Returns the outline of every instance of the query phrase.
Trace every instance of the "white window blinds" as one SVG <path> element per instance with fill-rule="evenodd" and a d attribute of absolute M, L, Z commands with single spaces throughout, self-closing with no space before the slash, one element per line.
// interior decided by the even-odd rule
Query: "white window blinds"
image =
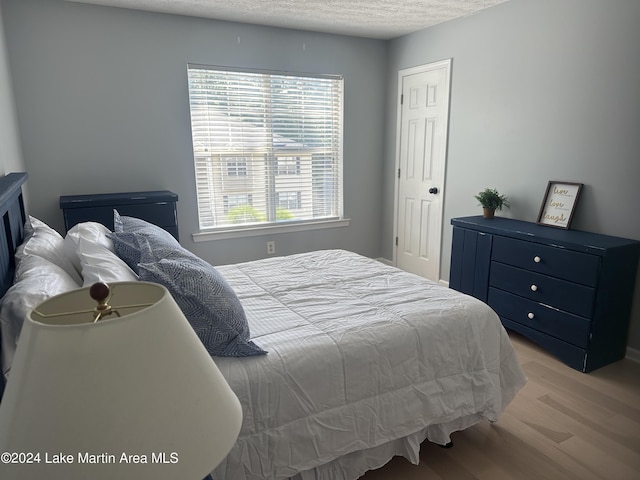
<path fill-rule="evenodd" d="M 314 77 L 275 73 L 230 71 L 197 65 L 188 65 L 189 95 L 200 230 L 239 228 L 284 222 L 342 219 L 342 117 L 343 81 L 341 77 L 329 76 Z"/>

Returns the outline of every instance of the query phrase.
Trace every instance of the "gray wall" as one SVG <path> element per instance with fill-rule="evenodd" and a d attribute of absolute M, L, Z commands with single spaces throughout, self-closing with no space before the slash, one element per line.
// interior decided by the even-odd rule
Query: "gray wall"
<path fill-rule="evenodd" d="M 0 175 L 4 175 L 11 172 L 20 171 L 26 170 L 22 160 L 19 134 L 17 124 L 12 84 L 6 50 L 2 8 L 0 8 Z"/>
<path fill-rule="evenodd" d="M 640 3 L 636 0 L 512 0 L 473 16 L 445 23 L 390 42 L 387 96 L 387 121 L 385 150 L 382 255 L 392 258 L 397 80 L 398 70 L 452 57 L 452 74 L 449 142 L 444 208 L 442 278 L 449 280 L 451 217 L 481 214 L 473 195 L 485 187 L 495 187 L 510 197 L 513 208 L 498 214 L 535 222 L 548 180 L 565 180 L 585 183 L 572 228 L 631 238 L 640 239 L 640 187 L 640 27 Z M 629 345 L 640 350 L 640 278 L 637 282 Z"/>
<path fill-rule="evenodd" d="M 278 255 L 323 248 L 345 248 L 373 257 L 380 253 L 381 204 L 380 188 L 383 157 L 384 103 L 378 100 L 385 96 L 386 42 L 232 23 L 51 0 L 3 0 L 5 26 L 25 163 L 30 176 L 31 213 L 61 230 L 62 216 L 57 204 L 59 195 L 163 189 L 175 191 L 179 196 L 179 216 L 181 240 L 185 247 L 215 264 L 243 261 L 266 256 L 266 237 L 252 237 L 194 244 L 190 236 L 198 229 L 187 88 L 186 68 L 187 62 L 299 72 L 336 73 L 345 77 L 344 169 L 345 215 L 353 220 L 350 227 L 269 236 L 275 240 Z"/>
<path fill-rule="evenodd" d="M 583 182 L 585 186 L 572 227 L 640 239 L 638 179 L 640 175 L 640 33 L 640 3 L 636 0 L 513 0 L 467 18 L 452 21 L 388 42 L 366 40 L 84 5 L 58 0 L 1 0 L 26 169 L 30 172 L 31 212 L 61 229 L 62 221 L 56 198 L 62 194 L 171 188 L 179 194 L 181 233 L 185 246 L 215 264 L 263 257 L 266 239 L 262 237 L 193 244 L 189 235 L 197 229 L 185 72 L 187 62 L 326 73 L 345 74 L 345 211 L 352 220 L 352 227 L 275 236 L 279 255 L 318 248 L 344 247 L 371 256 L 392 257 L 397 78 L 398 70 L 447 58 L 453 58 L 449 144 L 443 232 L 442 278 L 448 280 L 452 217 L 479 213 L 473 194 L 489 185 L 509 194 L 513 207 L 500 215 L 535 221 L 548 179 Z M 7 69 L 0 55 L 0 123 L 2 134 L 0 168 L 22 170 Z M 640 278 L 637 283 L 629 345 L 640 350 Z"/>

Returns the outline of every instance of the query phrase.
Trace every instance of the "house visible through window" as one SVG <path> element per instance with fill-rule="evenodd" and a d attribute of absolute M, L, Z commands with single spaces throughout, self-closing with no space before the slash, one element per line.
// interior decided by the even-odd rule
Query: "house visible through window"
<path fill-rule="evenodd" d="M 301 208 L 302 192 L 276 192 L 276 200 L 277 208 L 287 210 L 297 210 Z"/>
<path fill-rule="evenodd" d="M 226 160 L 227 170 L 227 176 L 240 176 L 244 177 L 247 176 L 247 163 L 246 159 L 242 158 L 230 158 Z"/>
<path fill-rule="evenodd" d="M 201 231 L 250 227 L 300 221 L 306 222 L 342 218 L 342 78 L 334 76 L 308 76 L 274 73 L 233 71 L 189 64 L 188 71 L 190 108 L 195 167 L 199 222 Z"/>
<path fill-rule="evenodd" d="M 300 175 L 301 170 L 300 157 L 290 157 L 278 156 L 276 159 L 276 167 L 277 175 Z"/>
<path fill-rule="evenodd" d="M 229 195 L 223 195 L 223 202 L 225 213 L 228 214 L 234 209 L 245 206 L 252 206 L 252 195 L 248 194 L 233 194 Z"/>

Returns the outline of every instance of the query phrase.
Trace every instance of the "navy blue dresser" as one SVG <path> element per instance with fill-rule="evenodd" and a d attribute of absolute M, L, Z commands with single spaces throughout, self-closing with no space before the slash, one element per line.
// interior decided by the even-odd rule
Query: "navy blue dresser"
<path fill-rule="evenodd" d="M 588 372 L 625 357 L 631 307 L 640 252 L 639 241 L 573 230 L 557 229 L 533 223 L 504 218 L 485 219 L 479 216 L 452 219 L 453 233 L 450 280 L 450 287 L 484 301 L 498 313 L 504 326 L 526 336 L 546 349 L 573 368 Z"/>
<path fill-rule="evenodd" d="M 159 226 L 171 233 L 175 238 L 179 240 L 177 213 L 177 207 L 178 195 L 172 192 L 164 191 L 129 192 L 98 194 L 61 196 L 59 201 L 63 214 L 65 227 L 67 231 L 76 224 L 87 221 L 99 222 L 113 231 L 113 209 L 117 210 L 119 214 L 139 218 Z"/>

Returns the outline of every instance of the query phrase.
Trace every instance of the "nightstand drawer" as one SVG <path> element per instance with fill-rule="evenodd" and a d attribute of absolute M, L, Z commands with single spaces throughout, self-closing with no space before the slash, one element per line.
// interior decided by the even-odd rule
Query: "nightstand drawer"
<path fill-rule="evenodd" d="M 585 317 L 591 316 L 595 293 L 593 288 L 588 287 L 556 278 L 531 272 L 492 261 L 490 277 L 490 286 L 548 305 L 552 307 Z"/>
<path fill-rule="evenodd" d="M 176 222 L 175 204 L 165 203 L 155 203 L 152 204 L 119 205 L 115 207 L 120 215 L 131 216 L 143 219 L 160 227 L 175 226 Z M 113 230 L 114 206 L 104 207 L 94 207 L 70 209 L 64 211 L 64 215 L 65 225 L 69 225 L 68 230 L 75 224 L 87 221 L 93 221 L 101 223 Z"/>
<path fill-rule="evenodd" d="M 77 224 L 83 222 L 92 221 L 101 223 L 113 231 L 114 208 L 121 215 L 139 218 L 163 228 L 168 231 L 178 240 L 178 231 L 177 208 L 178 195 L 172 192 L 164 191 L 134 192 L 125 192 L 104 194 L 60 196 L 60 207 L 63 211 L 65 226 L 67 231 Z"/>
<path fill-rule="evenodd" d="M 579 252 L 570 251 L 557 247 L 543 245 L 536 243 L 503 237 L 494 237 L 492 253 L 492 260 L 519 267 L 549 276 L 556 277 L 590 286 L 596 286 L 599 274 L 600 260 L 597 256 Z"/>
<path fill-rule="evenodd" d="M 590 319 L 557 310 L 551 307 L 493 288 L 489 289 L 488 303 L 497 313 L 501 317 L 551 335 L 582 348 L 587 348 L 589 339 Z"/>

